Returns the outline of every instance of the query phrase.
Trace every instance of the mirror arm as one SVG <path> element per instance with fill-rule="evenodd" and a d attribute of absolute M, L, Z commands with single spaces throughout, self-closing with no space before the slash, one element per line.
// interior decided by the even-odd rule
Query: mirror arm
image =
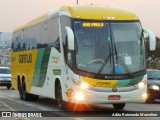
<path fill-rule="evenodd" d="M 74 34 L 71 28 L 69 27 L 65 27 L 67 34 L 67 39 L 68 37 L 67 41 L 68 39 L 67 43 L 68 41 L 68 46 L 69 50 L 75 50 L 75 47 L 74 42 L 75 42 L 74 38 Z"/>

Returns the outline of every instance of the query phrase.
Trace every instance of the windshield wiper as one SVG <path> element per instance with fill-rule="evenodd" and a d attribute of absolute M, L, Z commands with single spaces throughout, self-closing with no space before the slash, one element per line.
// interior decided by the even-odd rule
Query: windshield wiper
<path fill-rule="evenodd" d="M 100 68 L 98 72 L 98 74 L 100 74 L 110 59 L 110 66 L 111 64 L 111 57 L 113 54 L 111 52 L 111 45 L 109 49 L 109 54 L 106 58 L 104 62 Z"/>
<path fill-rule="evenodd" d="M 116 59 L 117 64 L 118 66 L 118 59 L 119 61 L 122 65 L 124 69 L 129 76 L 133 77 L 133 74 L 132 74 L 127 66 L 117 51 L 115 43 L 114 42 L 114 47 Z"/>
<path fill-rule="evenodd" d="M 110 53 L 112 52 L 111 51 L 111 47 L 109 50 L 109 54 L 106 58 L 103 64 L 100 68 L 98 72 L 98 74 L 100 74 L 110 59 L 110 66 L 111 64 L 111 57 L 113 56 L 114 58 L 114 54 L 116 56 L 116 62 L 118 66 L 118 61 L 121 63 L 124 69 L 129 76 L 133 77 L 133 74 L 132 74 L 127 66 L 123 60 L 120 56 L 118 52 L 117 51 L 115 43 L 114 42 L 114 46 L 115 54 Z M 115 68 L 114 67 L 114 69 L 115 69 Z"/>

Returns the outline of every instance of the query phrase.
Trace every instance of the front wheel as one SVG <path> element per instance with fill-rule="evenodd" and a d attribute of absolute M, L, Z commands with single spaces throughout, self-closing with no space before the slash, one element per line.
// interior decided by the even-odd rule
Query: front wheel
<path fill-rule="evenodd" d="M 125 103 L 116 103 L 118 104 L 113 104 L 114 109 L 118 110 L 122 110 L 125 106 Z"/>
<path fill-rule="evenodd" d="M 58 85 L 56 87 L 56 98 L 58 105 L 58 106 L 60 109 L 64 109 L 65 107 L 65 103 L 62 98 L 62 91 L 60 83 L 58 83 Z"/>

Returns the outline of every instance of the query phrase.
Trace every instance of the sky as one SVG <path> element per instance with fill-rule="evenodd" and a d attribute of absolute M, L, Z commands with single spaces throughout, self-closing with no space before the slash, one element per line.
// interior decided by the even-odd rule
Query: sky
<path fill-rule="evenodd" d="M 13 30 L 17 27 L 22 25 L 43 14 L 51 10 L 58 8 L 59 6 L 66 5 L 76 5 L 76 0 L 0 0 L 0 32 L 13 32 Z M 135 13 L 139 18 L 141 21 L 143 27 L 152 30 L 155 34 L 156 35 L 160 36 L 160 0 L 79 0 L 79 5 L 88 5 L 92 3 L 92 4 L 100 6 L 114 6 L 124 8 Z"/>

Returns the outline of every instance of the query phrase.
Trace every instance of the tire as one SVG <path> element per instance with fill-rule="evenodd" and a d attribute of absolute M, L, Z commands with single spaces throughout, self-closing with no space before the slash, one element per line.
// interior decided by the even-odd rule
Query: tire
<path fill-rule="evenodd" d="M 22 89 L 22 85 L 20 83 L 18 86 L 19 96 L 21 100 L 23 100 Z"/>
<path fill-rule="evenodd" d="M 125 106 L 125 103 L 116 103 L 118 104 L 113 104 L 114 109 L 118 110 L 122 110 Z"/>
<path fill-rule="evenodd" d="M 32 100 L 31 99 L 31 94 L 27 93 L 26 90 L 26 85 L 24 80 L 22 83 L 22 99 L 26 101 Z"/>
<path fill-rule="evenodd" d="M 62 91 L 60 83 L 59 82 L 56 86 L 55 93 L 56 91 L 56 98 L 58 105 L 59 109 L 62 109 L 60 110 L 65 109 L 65 103 L 62 98 Z"/>
<path fill-rule="evenodd" d="M 9 85 L 8 84 L 7 89 L 10 89 L 12 87 Z"/>

